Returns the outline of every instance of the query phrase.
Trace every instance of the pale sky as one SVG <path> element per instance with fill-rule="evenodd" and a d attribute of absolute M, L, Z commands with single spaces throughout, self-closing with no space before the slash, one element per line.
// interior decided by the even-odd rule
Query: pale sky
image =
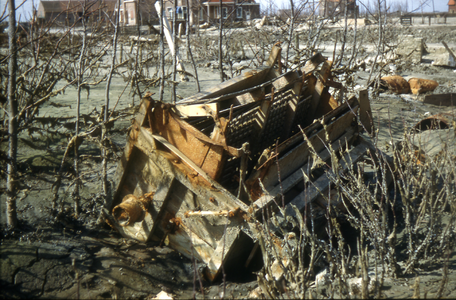
<path fill-rule="evenodd" d="M 408 2 L 408 10 L 414 9 L 418 7 L 421 1 L 428 1 L 429 5 L 425 7 L 424 11 L 428 12 L 432 12 L 433 10 L 432 4 L 434 4 L 435 11 L 440 12 L 448 11 L 448 7 L 447 4 L 449 0 L 387 0 L 387 3 L 403 3 Z M 31 14 L 33 5 L 38 6 L 39 0 L 25 0 L 25 3 L 18 9 L 17 14 L 17 19 L 23 21 L 29 18 Z M 289 7 L 289 0 L 257 0 L 260 4 L 263 11 L 269 4 L 269 3 L 273 2 L 276 9 L 287 8 Z M 5 8 L 8 0 L 0 0 L 0 4 L 1 14 Z M 367 5 L 367 3 L 377 1 L 373 0 L 356 0 Z M 16 0 L 16 7 L 24 0 Z M 303 0 L 294 0 L 294 3 L 296 3 Z"/>

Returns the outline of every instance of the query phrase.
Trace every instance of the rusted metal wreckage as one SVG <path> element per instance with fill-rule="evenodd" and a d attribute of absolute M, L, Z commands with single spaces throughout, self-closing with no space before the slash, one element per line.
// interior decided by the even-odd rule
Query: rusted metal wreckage
<path fill-rule="evenodd" d="M 129 132 L 126 147 L 116 172 L 114 197 L 108 208 L 112 214 L 107 221 L 124 236 L 142 241 L 167 239 L 170 247 L 189 257 L 193 257 L 206 264 L 205 276 L 212 281 L 219 275 L 222 263 L 226 265 L 248 256 L 253 247 L 263 210 L 276 208 L 277 203 L 284 204 L 287 214 L 294 215 L 293 203 L 301 212 L 307 203 L 316 202 L 323 211 L 326 204 L 320 194 L 332 188 L 326 173 L 313 177 L 313 182 L 304 184 L 304 172 L 309 175 L 312 164 L 311 146 L 323 162 L 328 162 L 332 156 L 327 148 L 328 144 L 343 156 L 342 170 L 348 168 L 362 157 L 371 146 L 358 135 L 358 117 L 369 128 L 369 105 L 366 92 L 360 94 L 360 100 L 353 96 L 341 105 L 327 92 L 330 86 L 341 88 L 341 84 L 331 80 L 331 64 L 318 53 L 300 69 L 282 73 L 280 62 L 281 47 L 275 45 L 265 66 L 222 83 L 209 90 L 184 99 L 174 105 L 155 101 L 150 97 L 145 97 Z"/>

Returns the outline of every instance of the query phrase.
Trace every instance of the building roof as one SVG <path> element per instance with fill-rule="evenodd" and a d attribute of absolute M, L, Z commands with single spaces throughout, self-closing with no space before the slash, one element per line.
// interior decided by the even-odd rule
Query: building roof
<path fill-rule="evenodd" d="M 338 3 L 342 1 L 343 0 L 320 0 L 320 3 L 325 2 L 329 2 Z M 347 0 L 348 4 L 354 3 L 357 1 L 355 0 L 348 0 L 348 2 Z"/>
<path fill-rule="evenodd" d="M 450 0 L 448 3 L 449 7 L 450 6 L 456 5 L 456 1 L 454 0 Z"/>
<path fill-rule="evenodd" d="M 58 13 L 66 11 L 75 12 L 82 12 L 83 2 L 75 0 L 41 0 L 40 5 L 45 12 L 51 12 Z M 87 0 L 87 7 L 89 11 L 93 11 L 101 8 L 106 7 L 108 11 L 114 11 L 114 9 L 117 4 L 117 0 Z"/>
<path fill-rule="evenodd" d="M 220 3 L 220 0 L 206 0 L 208 1 L 203 1 L 203 4 L 208 3 Z M 222 0 L 222 3 L 225 4 L 234 4 L 235 2 L 235 0 Z M 240 4 L 255 3 L 255 1 L 253 0 L 245 0 L 247 1 L 242 1 L 238 3 Z"/>

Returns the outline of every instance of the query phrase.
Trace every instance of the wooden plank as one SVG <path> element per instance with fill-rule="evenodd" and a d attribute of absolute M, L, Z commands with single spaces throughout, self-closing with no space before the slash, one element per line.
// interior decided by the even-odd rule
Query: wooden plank
<path fill-rule="evenodd" d="M 436 105 L 441 106 L 456 106 L 456 93 L 448 93 L 444 94 L 434 94 L 425 96 L 423 103 Z"/>
<path fill-rule="evenodd" d="M 119 204 L 126 195 L 131 194 L 135 195 L 136 197 L 140 197 L 147 193 L 155 192 L 158 188 L 156 179 L 163 178 L 163 172 L 144 152 L 144 150 L 134 146 L 131 156 L 130 164 L 125 172 L 125 179 L 122 184 L 118 189 L 116 193 L 116 197 L 109 208 L 109 211 L 112 211 L 112 207 Z M 149 233 L 145 234 L 146 238 L 151 235 Z M 152 223 L 146 227 L 149 227 L 153 225 Z M 154 216 L 151 216 L 153 221 Z"/>
<path fill-rule="evenodd" d="M 148 101 L 141 101 L 140 105 L 139 110 L 136 114 L 135 119 L 136 123 L 140 125 L 141 126 L 144 122 L 146 118 L 147 112 L 147 108 L 150 104 L 150 102 Z"/>
<path fill-rule="evenodd" d="M 360 102 L 359 115 L 360 121 L 361 123 L 369 134 L 370 134 L 375 131 L 374 122 L 372 113 L 369 100 L 368 93 L 367 89 L 359 91 L 359 104 Z"/>
<path fill-rule="evenodd" d="M 310 60 L 306 62 L 305 66 L 301 68 L 301 71 L 305 74 L 313 72 L 317 66 L 326 60 L 321 53 L 318 53 L 316 54 L 310 58 Z"/>
<path fill-rule="evenodd" d="M 176 155 L 194 170 L 202 177 L 207 181 L 209 182 L 213 181 L 210 176 L 195 163 L 190 159 L 176 147 L 161 136 L 157 135 L 152 135 L 154 139 L 155 139 L 165 146 L 167 148 Z"/>
<path fill-rule="evenodd" d="M 264 89 L 257 89 L 257 90 L 247 93 L 245 93 L 235 97 L 234 101 L 236 105 L 242 105 L 254 102 L 263 100 L 265 96 L 265 92 Z"/>
<path fill-rule="evenodd" d="M 448 52 L 451 57 L 452 57 L 453 61 L 456 61 L 456 56 L 451 49 L 452 48 L 449 48 L 445 41 L 442 41 L 442 43 Z"/>
<path fill-rule="evenodd" d="M 175 178 L 172 174 L 164 173 L 162 178 L 160 182 L 154 195 L 152 204 L 149 209 L 149 213 L 151 214 L 153 221 L 157 221 L 161 220 L 164 212 L 164 208 L 166 207 L 169 200 L 169 194 Z M 157 227 L 158 222 L 154 222 L 152 229 L 150 230 L 150 234 L 148 238 L 153 235 L 158 226 Z"/>
<path fill-rule="evenodd" d="M 219 242 L 214 252 L 211 256 L 211 258 L 208 264 L 208 268 L 209 272 L 206 273 L 206 277 L 213 282 L 218 277 L 221 272 L 221 267 L 222 263 L 228 260 L 230 255 L 234 252 L 239 251 L 235 245 L 239 239 L 241 232 L 239 224 L 234 224 L 227 228 L 225 235 Z M 241 244 L 237 246 L 242 246 Z M 213 271 L 218 270 L 215 272 Z"/>
<path fill-rule="evenodd" d="M 282 179 L 282 184 L 271 187 L 266 189 L 270 195 L 265 195 L 259 198 L 254 204 L 257 213 L 258 212 L 273 201 L 274 197 L 277 201 L 281 195 L 286 193 L 299 183 L 303 181 L 304 177 L 303 172 L 309 175 L 307 171 L 308 167 L 308 162 L 307 162 L 289 176 Z M 353 128 L 349 128 L 341 137 L 334 141 L 331 145 L 334 151 L 338 151 L 347 144 L 351 144 L 353 140 L 357 137 Z M 322 161 L 326 161 L 331 158 L 329 151 L 325 148 L 320 152 L 318 154 Z"/>
<path fill-rule="evenodd" d="M 296 71 L 289 71 L 282 76 L 272 82 L 272 85 L 276 91 L 283 90 L 288 88 L 294 84 L 298 82 L 301 83 L 302 79 Z M 271 70 L 270 74 L 273 74 L 272 78 L 274 78 L 280 76 L 280 75 L 277 70 Z"/>
<path fill-rule="evenodd" d="M 220 173 L 224 163 L 223 152 L 224 147 L 220 145 L 214 145 L 217 143 L 206 136 L 204 136 L 205 140 L 210 140 L 211 144 L 206 143 L 206 141 L 202 141 L 198 136 L 205 135 L 200 132 L 194 134 L 197 130 L 184 122 L 181 122 L 176 116 L 165 109 L 156 107 L 154 110 L 154 118 L 153 123 L 154 132 L 156 132 L 169 143 L 175 147 L 181 152 L 190 160 L 200 168 L 202 168 L 212 179 L 217 179 Z M 206 163 L 208 156 L 211 160 Z M 184 129 L 182 125 L 187 125 Z"/>
<path fill-rule="evenodd" d="M 306 169 L 307 161 L 302 167 L 298 169 L 287 177 L 284 177 L 284 180 L 282 182 L 282 188 L 283 194 L 289 190 L 299 182 L 302 182 L 303 178 L 302 169 Z M 337 152 L 348 144 L 351 144 L 353 140 L 358 136 L 353 128 L 348 128 L 346 132 L 339 138 L 332 143 L 331 144 L 332 149 Z M 321 160 L 324 161 L 330 160 L 331 156 L 327 148 L 323 148 L 318 154 Z M 276 184 L 269 194 L 275 195 L 281 192 L 281 188 L 279 184 Z"/>
<path fill-rule="evenodd" d="M 331 184 L 330 175 L 328 175 L 328 172 L 333 172 L 329 169 L 326 173 L 310 184 L 310 186 L 291 201 L 286 206 L 286 215 L 294 216 L 295 213 L 291 205 L 295 205 L 300 212 L 304 209 L 306 205 L 314 201 L 321 193 L 325 191 L 329 188 Z M 344 172 L 348 170 L 354 163 L 360 160 L 369 148 L 365 143 L 361 143 L 353 149 L 346 153 L 345 152 L 343 159 L 339 160 L 340 166 L 339 172 Z"/>
<path fill-rule="evenodd" d="M 140 109 L 135 119 L 135 123 L 128 135 L 126 144 L 124 148 L 124 151 L 119 162 L 118 162 L 115 174 L 113 180 L 114 183 L 113 186 L 115 192 L 112 198 L 108 199 L 108 202 L 103 206 L 110 211 L 113 207 L 113 204 L 119 201 L 119 196 L 121 193 L 122 186 L 126 176 L 126 170 L 129 165 L 130 157 L 134 147 L 134 140 L 136 139 L 136 135 L 135 128 L 144 124 L 147 117 L 147 112 L 150 108 L 151 104 L 151 97 L 147 97 L 142 100 L 140 105 Z"/>
<path fill-rule="evenodd" d="M 319 105 L 320 100 L 325 88 L 325 83 L 331 73 L 331 69 L 332 63 L 333 62 L 328 61 L 324 62 L 321 70 L 319 73 L 320 75 L 316 82 L 315 89 L 312 100 L 310 110 L 311 114 L 309 115 L 314 115 Z"/>
<path fill-rule="evenodd" d="M 326 127 L 326 133 L 323 128 L 316 133 L 309 137 L 309 139 L 315 150 L 318 152 L 324 149 L 324 145 L 323 141 L 327 141 L 327 136 L 330 142 L 342 135 L 346 129 L 350 127 L 356 115 L 357 107 L 355 107 L 354 112 L 350 111 L 347 112 L 335 120 Z M 279 159 L 279 162 L 281 177 L 284 178 L 288 176 L 292 173 L 300 166 L 306 162 L 309 154 L 309 146 L 306 141 L 304 141 L 292 150 L 287 152 L 283 157 Z M 278 171 L 277 164 L 272 164 L 263 179 L 263 183 L 266 188 L 274 186 L 278 183 Z"/>
<path fill-rule="evenodd" d="M 181 116 L 185 118 L 192 117 L 211 117 L 214 111 L 216 114 L 218 111 L 218 104 L 216 103 L 211 103 L 210 104 L 206 104 L 184 105 L 176 105 L 175 107 Z"/>
<path fill-rule="evenodd" d="M 323 116 L 323 123 L 328 124 L 334 119 L 345 113 L 350 107 L 354 107 L 358 105 L 358 101 L 357 101 L 356 97 L 352 97 L 345 103 L 336 108 Z M 280 153 L 293 146 L 299 143 L 303 140 L 302 132 L 297 132 L 296 134 L 286 140 L 278 146 L 278 152 Z M 318 122 L 315 122 L 303 129 L 307 136 L 311 135 L 315 132 L 321 129 L 322 125 Z"/>
<path fill-rule="evenodd" d="M 282 48 L 281 49 L 280 44 L 276 43 L 273 47 L 267 61 L 265 62 L 266 66 L 272 67 L 280 60 Z"/>
<path fill-rule="evenodd" d="M 196 194 L 206 197 L 208 199 L 212 197 L 219 200 L 227 203 L 229 209 L 239 208 L 245 211 L 248 211 L 248 206 L 246 205 L 225 189 L 217 182 L 209 177 L 203 170 L 190 161 L 175 147 L 159 136 L 154 136 L 146 128 L 141 128 L 138 140 L 143 140 L 146 144 L 157 137 L 159 142 L 163 141 L 165 142 L 164 146 L 168 148 L 175 156 L 175 158 L 170 157 L 166 157 L 162 151 L 155 150 L 146 152 L 147 155 L 163 170 L 171 173 L 182 183 Z M 186 177 L 190 176 L 190 172 L 183 173 L 175 166 L 180 163 L 172 161 L 177 158 L 182 159 L 181 157 L 186 159 L 181 161 L 183 162 L 197 174 L 212 186 L 212 188 L 208 188 L 207 186 L 196 186 Z"/>
<path fill-rule="evenodd" d="M 161 8 L 160 1 L 156 1 L 154 5 L 155 9 L 157 13 L 162 19 L 163 27 L 163 31 L 165 34 L 169 49 L 170 49 L 171 53 L 176 59 L 177 70 L 182 72 L 184 75 L 186 72 L 180 56 L 179 51 L 176 51 L 173 39 L 171 32 L 175 30 L 170 30 L 171 27 L 166 16 L 166 12 L 163 16 L 160 16 Z M 184 81 L 188 81 L 188 77 L 186 80 L 181 80 Z M 186 78 L 186 76 L 182 78 Z"/>
<path fill-rule="evenodd" d="M 124 151 L 119 161 L 114 175 L 113 182 L 114 194 L 112 198 L 107 201 L 104 206 L 111 212 L 113 205 L 119 197 L 119 195 L 121 192 L 121 188 L 126 177 L 126 171 L 129 164 L 130 156 L 133 149 L 133 144 L 128 139 L 125 146 Z"/>
<path fill-rule="evenodd" d="M 208 247 L 207 251 L 213 251 L 217 246 L 218 240 L 222 237 L 224 230 L 224 224 L 219 226 L 210 224 L 205 218 L 190 218 L 186 217 L 186 212 L 193 210 L 198 209 L 198 203 L 195 202 L 195 194 L 181 183 L 177 183 L 173 188 L 172 196 L 166 207 L 163 217 L 160 221 L 162 231 L 169 231 L 169 227 L 173 220 L 178 220 L 177 226 L 185 225 L 190 230 L 192 234 L 198 236 L 198 238 L 204 241 Z M 171 227 L 171 232 L 168 232 L 169 237 L 180 229 L 172 229 Z M 222 210 L 225 208 L 223 203 L 219 203 L 219 209 Z M 222 216 L 218 218 L 225 219 Z"/>
<path fill-rule="evenodd" d="M 183 120 L 173 112 L 162 108 L 163 107 L 155 107 L 154 110 L 154 120 L 152 121 L 153 125 L 154 133 L 158 133 L 163 136 L 162 132 L 173 132 L 179 139 L 183 139 L 183 142 L 189 143 L 187 136 L 182 130 L 184 130 L 189 133 L 194 137 L 204 143 L 210 145 L 217 146 L 221 147 L 227 151 L 231 156 L 239 157 L 243 154 L 238 149 L 229 146 L 225 144 L 210 138 L 194 127 Z M 166 128 L 171 125 L 167 125 L 171 118 L 173 122 L 172 129 Z M 179 144 L 174 146 L 184 146 Z M 162 131 L 159 130 L 161 127 Z M 169 139 L 168 141 L 172 143 Z M 176 123 L 178 126 L 177 128 Z"/>
<path fill-rule="evenodd" d="M 211 247 L 184 224 L 181 224 L 176 232 L 168 236 L 171 247 L 189 258 L 195 258 L 200 261 L 204 262 L 207 266 L 205 273 L 208 280 L 212 281 L 216 279 L 220 273 L 222 262 L 222 256 L 224 262 L 229 256 L 229 252 L 236 251 L 233 246 L 233 245 L 239 237 L 241 230 L 236 226 L 228 226 L 224 239 L 223 237 L 218 241 L 215 250 Z"/>
<path fill-rule="evenodd" d="M 337 107 L 339 106 L 339 104 L 329 92 L 329 88 L 325 86 L 320 96 L 320 98 L 317 109 L 314 116 L 318 118 L 319 117 L 333 110 Z"/>
<path fill-rule="evenodd" d="M 261 84 L 269 73 L 271 67 L 265 66 L 267 67 L 261 67 L 255 70 L 249 71 L 215 86 L 207 90 L 186 98 L 179 102 L 178 104 L 188 104 L 195 101 L 213 98 L 217 98 L 216 97 L 241 91 L 255 86 Z"/>

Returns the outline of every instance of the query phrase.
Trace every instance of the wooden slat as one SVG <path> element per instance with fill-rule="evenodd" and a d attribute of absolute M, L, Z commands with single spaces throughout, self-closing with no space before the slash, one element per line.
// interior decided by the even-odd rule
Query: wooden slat
<path fill-rule="evenodd" d="M 119 202 L 119 196 L 121 193 L 121 188 L 126 176 L 127 176 L 126 171 L 129 164 L 131 154 L 134 147 L 134 142 L 136 135 L 135 129 L 144 124 L 147 117 L 147 112 L 151 106 L 151 98 L 147 97 L 142 100 L 139 111 L 135 119 L 135 123 L 128 135 L 126 144 L 123 153 L 119 162 L 118 162 L 116 171 L 113 179 L 114 185 L 113 187 L 115 192 L 112 198 L 108 199 L 108 203 L 105 204 L 105 208 L 106 208 L 110 211 L 113 207 L 113 203 Z"/>
<path fill-rule="evenodd" d="M 282 48 L 277 44 L 275 44 L 272 49 L 267 61 L 265 62 L 266 66 L 272 67 L 280 60 Z"/>
<path fill-rule="evenodd" d="M 369 134 L 370 134 L 375 130 L 373 121 L 374 122 L 372 113 L 368 96 L 368 91 L 366 90 L 361 90 L 359 93 L 359 101 L 360 105 L 359 112 L 360 121 L 361 123 Z"/>
<path fill-rule="evenodd" d="M 175 108 L 177 109 L 181 116 L 185 118 L 190 117 L 211 117 L 213 112 L 217 113 L 218 111 L 218 104 L 216 103 L 211 103 L 210 104 L 206 104 L 184 105 L 176 105 Z"/>
<path fill-rule="evenodd" d="M 207 264 L 207 268 L 205 274 L 208 280 L 212 281 L 216 279 L 221 270 L 222 260 L 222 256 L 224 262 L 229 256 L 229 252 L 236 251 L 233 246 L 233 245 L 239 237 L 241 231 L 236 224 L 236 226 L 228 226 L 224 239 L 223 237 L 219 240 L 215 249 L 211 247 L 188 227 L 184 224 L 181 224 L 178 231 L 168 236 L 170 242 L 170 246 L 187 257 L 192 259 L 194 258 Z"/>
<path fill-rule="evenodd" d="M 198 93 L 192 96 L 185 98 L 177 104 L 189 104 L 195 101 L 213 98 L 224 95 L 229 94 L 247 89 L 253 87 L 262 83 L 268 74 L 271 67 L 265 66 L 267 67 L 261 67 L 255 70 L 246 72 L 239 76 L 226 81 L 211 88 L 203 92 Z"/>
<path fill-rule="evenodd" d="M 293 173 L 287 177 L 282 178 L 282 182 L 281 186 L 277 184 L 277 185 L 268 189 L 266 188 L 270 195 L 265 195 L 260 198 L 253 203 L 256 208 L 257 212 L 272 202 L 274 197 L 277 201 L 283 192 L 284 195 L 286 193 L 299 183 L 303 181 L 304 176 L 303 171 L 308 175 L 309 175 L 307 171 L 308 167 L 308 162 L 307 162 L 303 165 Z M 338 151 L 347 144 L 351 144 L 353 139 L 357 137 L 353 128 L 349 128 L 341 137 L 334 141 L 331 145 L 334 151 Z M 326 161 L 331 158 L 329 151 L 325 148 L 320 152 L 318 154 L 322 161 Z"/>
<path fill-rule="evenodd" d="M 109 201 L 104 205 L 110 212 L 113 207 L 113 203 L 116 203 L 120 193 L 121 187 L 125 179 L 126 175 L 126 171 L 129 164 L 130 156 L 133 149 L 133 144 L 128 139 L 124 149 L 124 152 L 121 157 L 117 165 L 113 180 L 114 183 L 113 186 L 115 192 L 112 198 L 107 200 Z"/>
<path fill-rule="evenodd" d="M 242 105 L 254 102 L 259 101 L 264 99 L 265 95 L 264 89 L 257 89 L 257 90 L 247 93 L 245 93 L 235 97 L 234 101 L 236 105 Z"/>
<path fill-rule="evenodd" d="M 342 135 L 346 129 L 350 127 L 356 115 L 357 108 L 356 106 L 354 112 L 349 111 L 344 114 L 331 123 L 326 128 L 326 133 L 323 128 L 316 133 L 309 137 L 309 141 L 313 144 L 314 150 L 318 152 L 325 148 L 322 141 L 326 141 L 328 136 L 330 142 Z M 279 163 L 281 176 L 286 177 L 290 174 L 295 171 L 297 167 L 305 163 L 309 154 L 309 146 L 306 141 L 304 141 L 279 159 Z M 272 164 L 263 179 L 263 183 L 265 187 L 275 186 L 278 181 L 278 173 L 277 164 Z"/>
<path fill-rule="evenodd" d="M 305 66 L 301 68 L 301 71 L 305 74 L 313 72 L 317 66 L 326 60 L 321 53 L 318 53 L 311 57 L 311 58 L 306 64 Z"/>
<path fill-rule="evenodd" d="M 249 210 L 247 205 L 246 205 L 225 189 L 217 182 L 209 177 L 204 171 L 193 163 L 181 152 L 171 144 L 159 136 L 153 135 L 145 128 L 141 128 L 138 140 L 144 140 L 142 144 L 147 143 L 156 138 L 157 141 L 161 143 L 171 151 L 175 156 L 175 157 L 180 159 L 184 158 L 182 161 L 208 182 L 213 188 L 208 190 L 207 187 L 196 187 L 186 178 L 190 174 L 183 174 L 177 171 L 178 169 L 174 167 L 172 162 L 158 151 L 149 151 L 145 153 L 164 171 L 171 171 L 176 178 L 178 180 L 195 193 L 201 195 L 207 195 L 208 200 L 211 197 L 217 198 L 233 205 L 228 207 L 230 210 L 237 207 L 245 211 Z"/>
<path fill-rule="evenodd" d="M 174 114 L 165 109 L 155 107 L 154 111 L 153 126 L 155 132 L 156 132 L 169 143 L 175 147 L 200 168 L 202 168 L 212 179 L 218 179 L 219 176 L 224 163 L 224 158 L 223 154 L 224 147 L 222 143 L 217 143 L 197 130 L 192 126 L 181 120 Z"/>
<path fill-rule="evenodd" d="M 163 177 L 159 184 L 155 193 L 151 207 L 149 211 L 154 221 L 153 227 L 150 231 L 149 239 L 153 235 L 157 228 L 158 222 L 162 217 L 164 212 L 164 208 L 166 207 L 169 200 L 169 195 L 172 185 L 174 181 L 174 176 L 168 173 L 164 173 Z"/>
<path fill-rule="evenodd" d="M 325 191 L 330 187 L 331 183 L 330 176 L 326 173 L 310 184 L 310 186 L 291 201 L 286 207 L 286 214 L 293 216 L 296 214 L 291 206 L 293 204 L 301 211 L 305 208 L 306 204 L 313 202 L 320 194 Z M 352 149 L 347 153 L 344 154 L 344 158 L 339 161 L 340 165 L 339 172 L 344 172 L 348 170 L 353 164 L 361 159 L 366 153 L 369 148 L 365 143 L 361 143 L 353 149 Z M 326 172 L 332 172 L 331 170 Z"/>
<path fill-rule="evenodd" d="M 350 107 L 354 107 L 358 105 L 358 101 L 357 101 L 356 97 L 352 97 L 345 103 L 344 103 L 335 109 L 325 115 L 324 115 L 323 119 L 325 124 L 329 124 L 333 119 L 338 117 L 347 111 Z M 280 153 L 296 144 L 300 143 L 303 139 L 302 133 L 299 132 L 294 135 L 282 143 L 278 147 L 278 152 Z M 318 122 L 314 122 L 314 123 L 303 129 L 307 136 L 311 135 L 315 131 L 321 129 L 322 125 Z"/>
<path fill-rule="evenodd" d="M 209 175 L 204 171 L 195 163 L 190 159 L 176 147 L 172 144 L 162 137 L 158 135 L 152 135 L 154 139 L 155 139 L 161 143 L 167 148 L 171 151 L 194 170 L 202 177 L 207 181 L 209 182 L 213 181 Z"/>
<path fill-rule="evenodd" d="M 316 112 L 319 105 L 320 104 L 321 96 L 324 92 L 325 87 L 325 83 L 331 73 L 331 70 L 332 62 L 328 61 L 324 62 L 324 63 L 320 72 L 320 76 L 317 80 L 310 108 L 310 115 L 315 115 L 315 111 Z"/>
<path fill-rule="evenodd" d="M 437 94 L 429 95 L 425 96 L 423 103 L 436 105 L 441 106 L 456 106 L 456 93 L 447 93 L 445 94 Z"/>
<path fill-rule="evenodd" d="M 456 56 L 453 52 L 450 47 L 449 48 L 445 41 L 442 41 L 442 43 L 446 49 L 449 53 L 449 54 L 453 59 L 453 61 L 456 61 Z"/>
<path fill-rule="evenodd" d="M 167 111 L 161 108 L 155 108 L 154 111 L 154 122 L 153 120 L 154 133 L 158 132 L 159 133 L 166 138 L 166 134 L 172 131 L 172 135 L 181 140 L 184 143 L 178 143 L 174 144 L 171 140 L 167 139 L 170 142 L 172 143 L 181 150 L 183 146 L 191 141 L 189 140 L 193 137 L 200 141 L 211 146 L 220 147 L 226 150 L 231 156 L 239 157 L 243 154 L 238 149 L 229 146 L 224 143 L 214 140 L 207 136 L 197 129 L 183 120 L 180 119 L 175 113 L 171 111 Z M 188 134 L 185 134 L 181 131 L 184 130 L 189 133 L 192 137 L 188 137 Z M 168 124 L 170 120 L 174 123 L 172 125 Z M 191 146 L 190 149 L 195 150 Z"/>
<path fill-rule="evenodd" d="M 286 89 L 290 87 L 297 82 L 301 83 L 302 79 L 296 71 L 290 71 L 281 76 L 280 75 L 277 70 L 271 70 L 270 75 L 268 75 L 272 78 L 280 77 L 278 78 L 272 82 L 272 85 L 275 89 L 277 91 Z"/>

